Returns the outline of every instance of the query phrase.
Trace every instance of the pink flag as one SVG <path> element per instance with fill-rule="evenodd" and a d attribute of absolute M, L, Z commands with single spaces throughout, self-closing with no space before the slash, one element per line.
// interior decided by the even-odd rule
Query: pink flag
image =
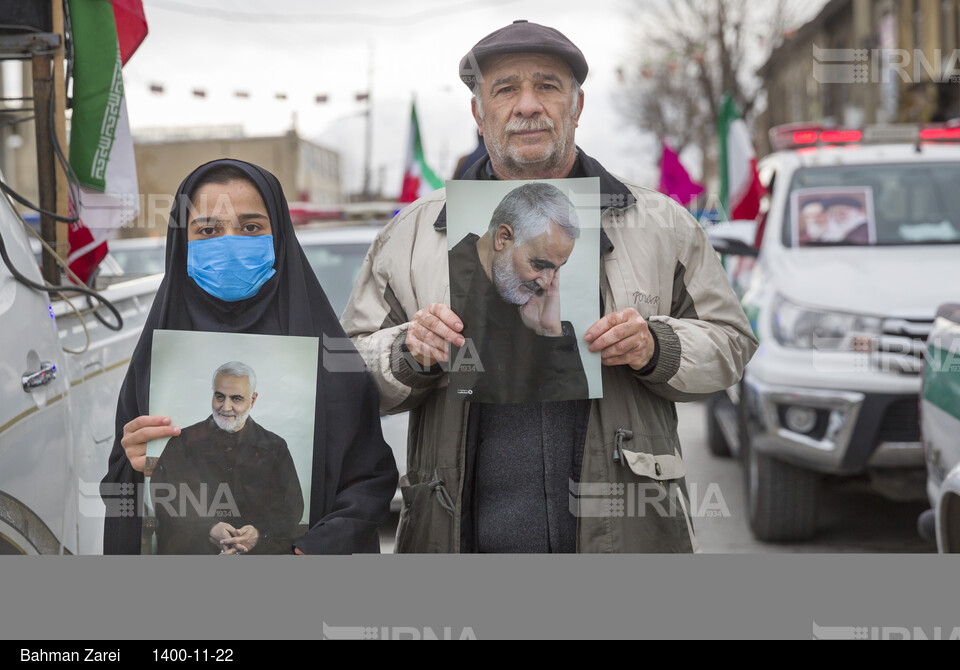
<path fill-rule="evenodd" d="M 704 187 L 693 181 L 681 163 L 677 154 L 671 149 L 667 143 L 662 143 L 663 150 L 661 162 L 661 176 L 658 190 L 662 193 L 666 194 L 681 204 L 686 206 L 704 191 Z"/>

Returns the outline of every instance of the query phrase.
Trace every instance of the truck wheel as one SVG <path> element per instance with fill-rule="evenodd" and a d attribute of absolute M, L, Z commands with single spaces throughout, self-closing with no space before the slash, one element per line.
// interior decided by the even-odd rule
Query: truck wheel
<path fill-rule="evenodd" d="M 816 527 L 817 499 L 819 488 L 819 477 L 814 473 L 804 470 L 757 452 L 748 448 L 748 503 L 751 529 L 756 538 L 763 541 L 797 541 L 810 539 L 815 535 Z"/>
<path fill-rule="evenodd" d="M 802 469 L 759 452 L 752 448 L 750 423 L 746 408 L 745 398 L 742 394 L 738 414 L 740 430 L 748 512 L 751 530 L 758 540 L 771 542 L 809 540 L 815 535 L 818 498 L 821 478 L 817 473 Z"/>
<path fill-rule="evenodd" d="M 723 434 L 717 418 L 717 412 L 720 411 L 721 403 L 727 401 L 725 392 L 721 392 L 712 396 L 707 400 L 706 407 L 706 437 L 708 449 L 714 456 L 726 458 L 731 456 L 731 451 L 730 446 Z"/>

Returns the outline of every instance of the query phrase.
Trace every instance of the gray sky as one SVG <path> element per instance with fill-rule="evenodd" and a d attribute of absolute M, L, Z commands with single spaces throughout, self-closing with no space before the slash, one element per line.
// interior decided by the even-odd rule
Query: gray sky
<path fill-rule="evenodd" d="M 310 0 L 143 0 L 151 34 L 124 69 L 130 123 L 134 130 L 156 126 L 243 125 L 248 134 L 274 134 L 290 129 L 294 118 L 301 135 L 341 151 L 345 191 L 358 190 L 362 181 L 364 104 L 354 101 L 355 94 L 366 90 L 371 62 L 374 112 L 373 149 L 374 186 L 382 175 L 384 193 L 399 193 L 407 138 L 410 100 L 416 96 L 427 161 L 441 177 L 448 178 L 458 157 L 475 145 L 474 124 L 469 112 L 469 92 L 458 78 L 458 61 L 482 36 L 519 18 L 554 26 L 582 49 L 591 68 L 584 87 L 586 102 L 577 135 L 578 144 L 622 177 L 653 186 L 657 176 L 658 146 L 656 140 L 626 126 L 613 105 L 618 86 L 616 67 L 633 63 L 638 41 L 631 8 L 644 3 L 625 0 L 489 0 L 483 4 L 453 0 L 355 0 L 349 4 Z M 164 95 L 150 94 L 150 84 L 164 85 Z M 195 88 L 207 90 L 202 101 L 191 94 Z M 315 104 L 316 95 L 329 95 L 328 104 Z M 227 20 L 222 17 L 239 13 L 256 15 Z M 237 90 L 249 92 L 249 100 L 234 97 Z M 276 93 L 287 94 L 287 100 L 275 100 Z"/>

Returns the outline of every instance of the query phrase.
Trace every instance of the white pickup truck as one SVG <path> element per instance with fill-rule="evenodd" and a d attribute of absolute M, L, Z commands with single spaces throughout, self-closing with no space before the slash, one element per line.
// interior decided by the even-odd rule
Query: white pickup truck
<path fill-rule="evenodd" d="M 99 292 L 119 310 L 123 323 L 120 330 L 110 330 L 104 323 L 116 322 L 109 310 L 100 307 L 101 322 L 89 308 L 86 296 L 51 300 L 47 293 L 29 287 L 18 281 L 5 262 L 0 262 L 0 435 L 0 554 L 101 554 L 104 506 L 99 495 L 99 480 L 104 476 L 113 442 L 116 403 L 126 369 L 162 275 L 115 283 Z M 12 267 L 35 284 L 43 283 L 25 225 L 6 199 L 0 197 L 0 236 Z"/>
<path fill-rule="evenodd" d="M 714 454 L 735 453 L 743 464 L 751 529 L 758 539 L 772 541 L 803 540 L 816 534 L 820 484 L 828 477 L 867 477 L 877 490 L 894 499 L 924 499 L 924 458 L 919 431 L 918 400 L 925 347 L 938 307 L 960 294 L 960 128 L 922 128 L 893 126 L 851 130 L 791 127 L 771 132 L 777 151 L 759 162 L 761 179 L 770 189 L 769 206 L 759 225 L 719 225 L 708 231 L 719 251 L 740 255 L 727 258 L 732 277 L 761 345 L 738 385 L 712 400 L 708 413 L 708 440 Z"/>

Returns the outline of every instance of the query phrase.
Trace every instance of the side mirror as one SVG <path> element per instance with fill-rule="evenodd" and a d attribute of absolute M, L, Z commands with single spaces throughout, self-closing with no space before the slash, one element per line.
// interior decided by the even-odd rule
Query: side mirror
<path fill-rule="evenodd" d="M 716 223 L 706 228 L 707 237 L 716 251 L 721 254 L 754 258 L 758 257 L 759 251 L 754 245 L 757 232 L 757 223 L 752 220 L 739 220 L 735 221 Z"/>
<path fill-rule="evenodd" d="M 937 314 L 937 318 L 943 318 L 956 323 L 960 324 L 960 304 L 946 304 L 939 307 Z"/>

